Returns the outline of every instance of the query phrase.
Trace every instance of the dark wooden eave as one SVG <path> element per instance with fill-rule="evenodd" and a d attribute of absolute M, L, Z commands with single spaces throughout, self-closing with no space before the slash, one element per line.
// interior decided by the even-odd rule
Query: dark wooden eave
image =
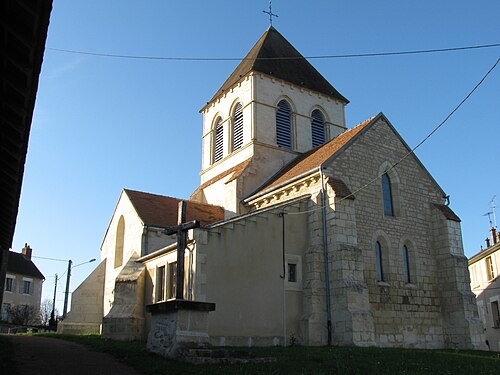
<path fill-rule="evenodd" d="M 0 219 L 0 246 L 3 251 L 7 251 L 11 247 L 17 215 L 25 162 L 32 119 L 42 62 L 52 4 L 52 0 L 1 0 L 0 5 L 0 85 L 1 89 L 0 102 Z"/>

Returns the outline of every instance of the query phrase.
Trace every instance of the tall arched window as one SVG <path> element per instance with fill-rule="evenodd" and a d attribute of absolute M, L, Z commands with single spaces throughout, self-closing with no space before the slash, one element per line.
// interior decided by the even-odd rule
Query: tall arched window
<path fill-rule="evenodd" d="M 325 143 L 325 125 L 324 127 L 325 122 L 323 114 L 320 110 L 317 109 L 312 112 L 311 118 L 312 117 L 311 129 L 312 133 L 312 148 L 316 147 Z"/>
<path fill-rule="evenodd" d="M 383 256 L 382 251 L 382 247 L 379 241 L 377 241 L 375 246 L 375 250 L 376 280 L 379 281 L 384 281 L 383 265 L 382 256 Z"/>
<path fill-rule="evenodd" d="M 124 218 L 125 217 L 121 216 L 118 223 L 116 235 L 115 253 L 114 262 L 114 268 L 120 267 L 123 263 L 124 242 L 125 230 L 125 223 Z"/>
<path fill-rule="evenodd" d="M 243 108 L 241 103 L 238 103 L 234 109 L 233 120 L 233 136 L 232 151 L 239 149 L 243 144 Z"/>
<path fill-rule="evenodd" d="M 222 159 L 223 155 L 223 145 L 224 141 L 223 130 L 223 126 L 222 119 L 219 117 L 216 122 L 214 140 L 215 138 L 213 153 L 214 151 L 213 158 L 213 163 L 217 162 Z"/>
<path fill-rule="evenodd" d="M 404 282 L 408 284 L 409 283 L 411 282 L 411 277 L 410 266 L 409 253 L 408 248 L 405 244 L 402 249 L 403 270 L 403 276 Z"/>
<path fill-rule="evenodd" d="M 281 100 L 278 104 L 278 110 L 276 114 L 276 136 L 277 144 L 279 147 L 291 149 L 292 148 L 291 125 L 291 108 L 289 104 L 286 100 Z"/>
<path fill-rule="evenodd" d="M 390 179 L 387 173 L 386 173 L 382 175 L 382 191 L 383 195 L 384 213 L 387 216 L 392 216 L 394 215 L 393 204 L 392 192 Z"/>

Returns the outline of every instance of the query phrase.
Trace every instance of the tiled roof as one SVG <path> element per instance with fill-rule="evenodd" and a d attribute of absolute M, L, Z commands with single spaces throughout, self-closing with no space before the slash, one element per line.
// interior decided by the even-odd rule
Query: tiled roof
<path fill-rule="evenodd" d="M 446 218 L 446 219 L 454 221 L 461 222 L 461 219 L 453 212 L 451 208 L 445 205 L 441 204 L 434 204 L 435 207 L 441 211 Z"/>
<path fill-rule="evenodd" d="M 354 195 L 352 193 L 345 183 L 340 179 L 336 178 L 328 178 L 328 185 L 330 185 L 335 192 L 337 197 L 342 198 L 353 200 L 355 199 Z"/>
<path fill-rule="evenodd" d="M 14 273 L 32 277 L 40 279 L 45 279 L 45 277 L 31 260 L 26 259 L 24 255 L 16 252 L 9 251 L 9 255 L 8 259 L 7 270 L 8 273 Z"/>
<path fill-rule="evenodd" d="M 333 97 L 347 104 L 349 101 L 336 90 L 275 28 L 271 26 L 254 45 L 245 57 L 223 84 L 210 101 L 211 102 L 228 90 L 234 85 L 243 77 L 252 71 L 260 72 L 289 82 L 302 87 Z M 290 59 L 278 59 L 282 57 L 286 57 Z"/>
<path fill-rule="evenodd" d="M 200 185 L 191 195 L 191 197 L 195 196 L 199 192 L 209 186 L 227 176 L 233 173 L 233 174 L 230 178 L 226 183 L 228 183 L 234 180 L 240 176 L 245 170 L 251 162 L 251 157 L 243 162 L 238 164 L 235 166 L 217 175 L 211 179 Z"/>
<path fill-rule="evenodd" d="M 317 168 L 337 153 L 344 149 L 344 147 L 348 145 L 350 141 L 354 139 L 361 131 L 377 121 L 381 114 L 380 114 L 361 123 L 355 127 L 341 134 L 323 145 L 311 150 L 308 152 L 298 156 L 283 168 L 255 192 L 252 196 L 264 191 L 270 189 L 312 170 Z"/>
<path fill-rule="evenodd" d="M 177 225 L 178 208 L 178 204 L 181 199 L 165 196 L 148 193 L 126 189 L 124 189 L 141 220 L 147 225 L 154 225 L 162 227 L 169 227 Z M 199 220 L 202 226 L 219 221 L 224 220 L 224 210 L 222 207 L 185 200 L 186 204 L 186 221 Z"/>

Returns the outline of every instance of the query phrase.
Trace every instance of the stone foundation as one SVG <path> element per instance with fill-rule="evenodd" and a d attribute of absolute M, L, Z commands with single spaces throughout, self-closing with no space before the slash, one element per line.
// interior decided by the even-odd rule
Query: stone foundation
<path fill-rule="evenodd" d="M 179 300 L 174 300 L 147 306 L 147 311 L 152 314 L 151 325 L 151 329 L 148 336 L 147 346 L 148 350 L 166 357 L 177 357 L 180 349 L 189 348 L 201 348 L 210 346 L 210 342 L 208 332 L 208 313 L 215 310 L 215 304 L 202 302 Z"/>

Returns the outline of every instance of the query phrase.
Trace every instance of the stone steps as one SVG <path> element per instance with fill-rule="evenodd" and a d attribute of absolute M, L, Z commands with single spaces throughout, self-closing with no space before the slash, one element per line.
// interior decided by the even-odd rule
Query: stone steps
<path fill-rule="evenodd" d="M 265 363 L 276 362 L 276 357 L 256 357 L 253 353 L 242 350 L 234 349 L 212 348 L 187 348 L 185 349 L 179 349 L 178 354 L 178 358 L 194 364 L 236 364 L 259 363 Z"/>

